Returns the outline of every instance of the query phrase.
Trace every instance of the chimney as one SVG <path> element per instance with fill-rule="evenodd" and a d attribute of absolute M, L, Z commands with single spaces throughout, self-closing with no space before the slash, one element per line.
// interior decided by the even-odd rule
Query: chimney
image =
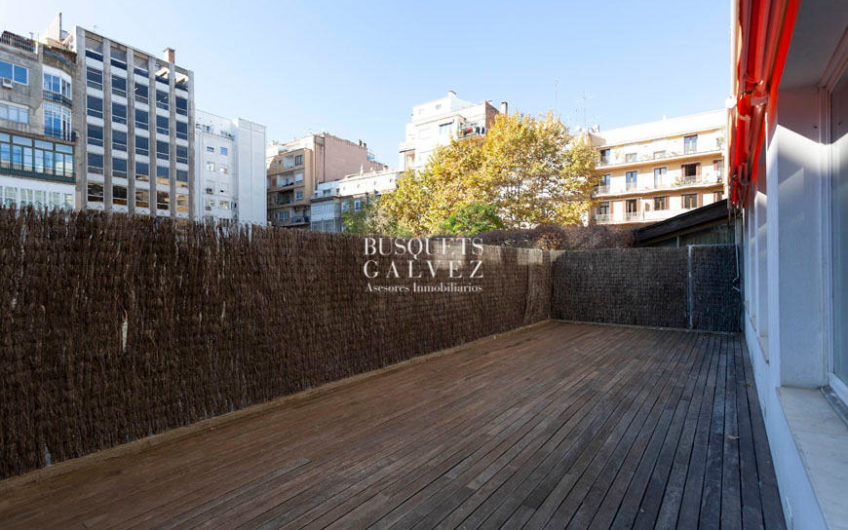
<path fill-rule="evenodd" d="M 508 114 L 508 104 L 506 101 L 502 101 L 500 105 L 500 113 L 506 115 Z"/>
<path fill-rule="evenodd" d="M 175 50 L 172 48 L 168 47 L 163 50 L 163 54 L 162 56 L 163 60 L 165 60 L 170 63 L 175 63 Z"/>

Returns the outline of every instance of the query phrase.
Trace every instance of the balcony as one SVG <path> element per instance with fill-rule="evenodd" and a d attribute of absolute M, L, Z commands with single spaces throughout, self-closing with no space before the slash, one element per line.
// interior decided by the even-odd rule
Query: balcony
<path fill-rule="evenodd" d="M 596 213 L 598 214 L 594 214 L 593 218 L 595 222 L 599 224 L 603 224 L 610 223 L 612 220 L 611 214 L 607 213 Z"/>
<path fill-rule="evenodd" d="M 608 157 L 600 157 L 596 165 L 597 169 L 619 166 L 650 164 L 660 164 L 664 162 L 689 159 L 690 158 L 710 155 L 721 156 L 723 147 L 716 146 L 715 148 L 689 151 L 669 151 L 646 154 L 648 153 L 639 154 L 634 158 L 627 159 L 624 152 Z"/>
<path fill-rule="evenodd" d="M 60 104 L 67 107 L 72 108 L 72 100 L 68 97 L 59 93 L 54 92 L 45 90 L 43 92 L 43 98 L 48 101 Z"/>
<path fill-rule="evenodd" d="M 739 335 L 547 322 L 413 363 L 314 390 L 305 398 L 283 399 L 161 436 L 163 443 L 137 443 L 24 476 L 4 492 L 0 518 L 9 527 L 53 528 L 90 527 L 326 527 L 463 527 L 587 528 L 591 527 L 710 528 L 784 528 L 775 478 L 744 341 Z"/>

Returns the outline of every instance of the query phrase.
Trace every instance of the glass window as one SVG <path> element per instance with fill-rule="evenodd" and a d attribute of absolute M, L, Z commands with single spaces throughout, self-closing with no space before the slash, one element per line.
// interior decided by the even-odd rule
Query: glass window
<path fill-rule="evenodd" d="M 103 127 L 89 124 L 87 126 L 87 142 L 89 145 L 100 146 L 104 146 L 104 132 Z"/>
<path fill-rule="evenodd" d="M 186 140 L 188 139 L 188 124 L 177 120 L 176 125 L 176 138 Z"/>
<path fill-rule="evenodd" d="M 215 151 L 215 150 L 214 146 L 207 146 L 206 149 L 207 153 L 208 152 L 214 153 Z"/>
<path fill-rule="evenodd" d="M 698 198 L 698 194 L 684 194 L 683 197 L 683 207 L 686 209 L 690 209 L 697 208 Z"/>
<path fill-rule="evenodd" d="M 170 201 L 169 193 L 164 191 L 157 191 L 157 209 L 164 210 L 168 210 Z"/>
<path fill-rule="evenodd" d="M 178 162 L 188 164 L 188 148 L 181 146 L 176 146 L 176 161 Z"/>
<path fill-rule="evenodd" d="M 115 123 L 127 124 L 127 106 L 119 103 L 112 102 L 112 121 Z"/>
<path fill-rule="evenodd" d="M 182 182 L 187 183 L 188 181 L 188 172 L 184 170 L 176 170 L 176 178 L 177 182 Z"/>
<path fill-rule="evenodd" d="M 638 175 L 638 171 L 627 171 L 626 174 L 626 190 L 633 190 L 637 188 Z"/>
<path fill-rule="evenodd" d="M 168 142 L 158 141 L 156 143 L 156 158 L 165 160 L 169 159 L 170 153 L 170 147 Z"/>
<path fill-rule="evenodd" d="M 13 77 L 13 81 L 17 83 L 27 85 L 28 83 L 28 78 L 29 70 L 26 68 L 18 65 L 14 65 Z"/>
<path fill-rule="evenodd" d="M 113 204 L 118 205 L 127 205 L 127 187 L 122 185 L 113 185 L 112 192 L 112 198 Z"/>
<path fill-rule="evenodd" d="M 135 140 L 135 154 L 143 156 L 149 156 L 149 140 L 147 137 L 141 136 L 136 135 Z"/>
<path fill-rule="evenodd" d="M 228 149 L 229 148 L 221 146 L 223 147 L 220 147 L 220 151 L 221 155 L 228 156 Z"/>
<path fill-rule="evenodd" d="M 43 103 L 44 113 L 44 135 L 59 139 L 70 140 L 72 131 L 71 126 L 71 111 L 65 107 L 49 103 Z"/>
<path fill-rule="evenodd" d="M 654 200 L 654 210 L 666 210 L 668 207 L 668 197 L 656 197 Z"/>
<path fill-rule="evenodd" d="M 168 97 L 168 93 L 160 90 L 156 90 L 156 107 L 165 110 L 169 110 Z"/>
<path fill-rule="evenodd" d="M 295 192 L 295 200 L 302 200 L 303 198 L 303 192 L 302 190 L 298 190 L 296 191 Z"/>
<path fill-rule="evenodd" d="M 148 104 L 149 91 L 148 86 L 138 83 L 134 83 L 134 97 L 137 102 L 145 104 Z"/>
<path fill-rule="evenodd" d="M 135 175 L 137 180 L 148 181 L 150 174 L 150 169 L 148 163 L 136 161 L 135 164 Z"/>
<path fill-rule="evenodd" d="M 127 96 L 127 80 L 124 78 L 113 74 L 111 78 L 112 84 L 112 92 L 113 94 L 125 97 Z"/>
<path fill-rule="evenodd" d="M 635 162 L 636 160 L 637 154 L 635 153 L 627 153 L 625 156 L 625 161 L 628 162 Z"/>
<path fill-rule="evenodd" d="M 99 97 L 88 95 L 87 98 L 87 114 L 92 117 L 103 118 L 103 100 Z"/>
<path fill-rule="evenodd" d="M 296 155 L 294 158 L 294 163 L 297 167 L 298 166 L 303 164 L 303 155 Z"/>
<path fill-rule="evenodd" d="M 167 167 L 157 165 L 156 168 L 157 176 L 156 174 L 157 179 L 162 179 L 166 184 L 170 177 L 169 168 Z"/>
<path fill-rule="evenodd" d="M 845 324 L 848 320 L 848 72 L 845 72 L 830 94 L 831 151 L 832 171 L 832 194 L 833 298 L 833 320 L 834 325 L 833 358 L 832 372 L 843 382 L 848 384 L 848 328 Z"/>
<path fill-rule="evenodd" d="M 0 120 L 5 120 L 17 123 L 29 124 L 29 109 L 25 107 L 21 107 L 0 102 Z"/>
<path fill-rule="evenodd" d="M 87 195 L 88 199 L 88 202 L 96 202 L 103 203 L 103 188 L 102 184 L 94 183 L 89 182 L 88 185 L 88 191 Z"/>
<path fill-rule="evenodd" d="M 136 196 L 135 201 L 135 206 L 142 208 L 149 208 L 149 190 L 143 189 L 139 189 L 137 188 L 135 192 Z"/>
<path fill-rule="evenodd" d="M 697 141 L 698 135 L 693 135 L 689 136 L 684 136 L 684 153 L 686 154 L 693 153 L 697 152 Z"/>
<path fill-rule="evenodd" d="M 148 130 L 149 126 L 149 113 L 146 111 L 136 109 L 134 112 L 135 114 L 135 127 L 144 130 Z"/>
<path fill-rule="evenodd" d="M 128 164 L 126 159 L 118 158 L 112 158 L 112 175 L 118 177 L 127 178 L 127 168 Z"/>
<path fill-rule="evenodd" d="M 165 116 L 161 116 L 157 115 L 156 118 L 156 131 L 158 134 L 169 135 L 169 118 Z"/>
<path fill-rule="evenodd" d="M 178 114 L 188 116 L 188 103 L 187 99 L 177 96 L 176 98 L 175 96 L 176 112 Z"/>
<path fill-rule="evenodd" d="M 87 156 L 87 169 L 89 173 L 103 174 L 104 160 L 103 155 L 94 153 L 88 153 Z"/>
<path fill-rule="evenodd" d="M 128 141 L 127 133 L 121 131 L 113 130 L 112 133 L 112 144 L 113 150 L 127 152 L 127 139 Z"/>
<path fill-rule="evenodd" d="M 666 183 L 667 168 L 663 167 L 661 168 L 654 168 L 654 187 L 657 188 L 664 186 Z"/>
<path fill-rule="evenodd" d="M 102 90 L 103 88 L 103 73 L 99 70 L 88 65 L 86 72 L 86 78 L 87 86 L 95 89 Z"/>

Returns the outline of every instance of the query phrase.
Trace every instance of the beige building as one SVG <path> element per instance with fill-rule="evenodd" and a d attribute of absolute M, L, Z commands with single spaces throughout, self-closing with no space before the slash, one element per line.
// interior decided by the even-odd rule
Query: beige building
<path fill-rule="evenodd" d="M 459 99 L 452 89 L 445 97 L 432 101 L 414 106 L 412 111 L 411 120 L 406 126 L 405 140 L 399 147 L 399 166 L 400 171 L 421 169 L 426 165 L 434 150 L 440 146 L 449 144 L 452 138 L 465 138 L 485 135 L 499 111 L 488 101 L 477 104 Z M 500 113 L 507 113 L 507 103 L 501 102 Z"/>
<path fill-rule="evenodd" d="M 275 226 L 309 228 L 311 200 L 316 187 L 322 183 L 341 179 L 347 175 L 355 172 L 385 169 L 384 165 L 373 160 L 373 156 L 368 151 L 367 146 L 363 141 L 354 142 L 339 138 L 327 133 L 321 133 L 307 136 L 285 144 L 272 144 L 269 148 L 267 174 L 267 207 L 269 224 Z"/>
<path fill-rule="evenodd" d="M 637 226 L 663 220 L 689 210 L 710 204 L 725 197 L 725 181 L 726 111 L 719 110 L 604 131 L 590 130 L 590 136 L 600 155 L 597 167 L 602 176 L 595 193 L 596 203 L 590 223 Z"/>

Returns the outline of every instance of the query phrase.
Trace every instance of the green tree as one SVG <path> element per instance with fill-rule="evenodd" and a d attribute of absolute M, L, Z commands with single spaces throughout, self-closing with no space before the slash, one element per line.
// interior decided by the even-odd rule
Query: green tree
<path fill-rule="evenodd" d="M 444 221 L 441 228 L 441 232 L 445 234 L 471 236 L 492 230 L 502 229 L 504 226 L 503 222 L 497 214 L 497 206 L 493 204 L 489 204 L 471 203 L 471 204 L 461 206 Z"/>
<path fill-rule="evenodd" d="M 469 213 L 460 213 L 472 205 L 494 205 L 494 213 L 507 229 L 532 227 L 542 224 L 567 225 L 581 222 L 582 216 L 588 213 L 592 203 L 591 193 L 598 180 L 594 170 L 595 151 L 585 136 L 573 136 L 559 120 L 550 114 L 536 118 L 518 114 L 497 116 L 486 136 L 467 139 L 452 139 L 451 143 L 435 150 L 425 168 L 417 172 L 407 172 L 399 178 L 397 190 L 384 197 L 378 209 L 381 215 L 390 222 L 383 224 L 405 233 L 420 235 L 436 233 L 444 229 L 451 215 L 459 215 L 458 220 Z"/>

